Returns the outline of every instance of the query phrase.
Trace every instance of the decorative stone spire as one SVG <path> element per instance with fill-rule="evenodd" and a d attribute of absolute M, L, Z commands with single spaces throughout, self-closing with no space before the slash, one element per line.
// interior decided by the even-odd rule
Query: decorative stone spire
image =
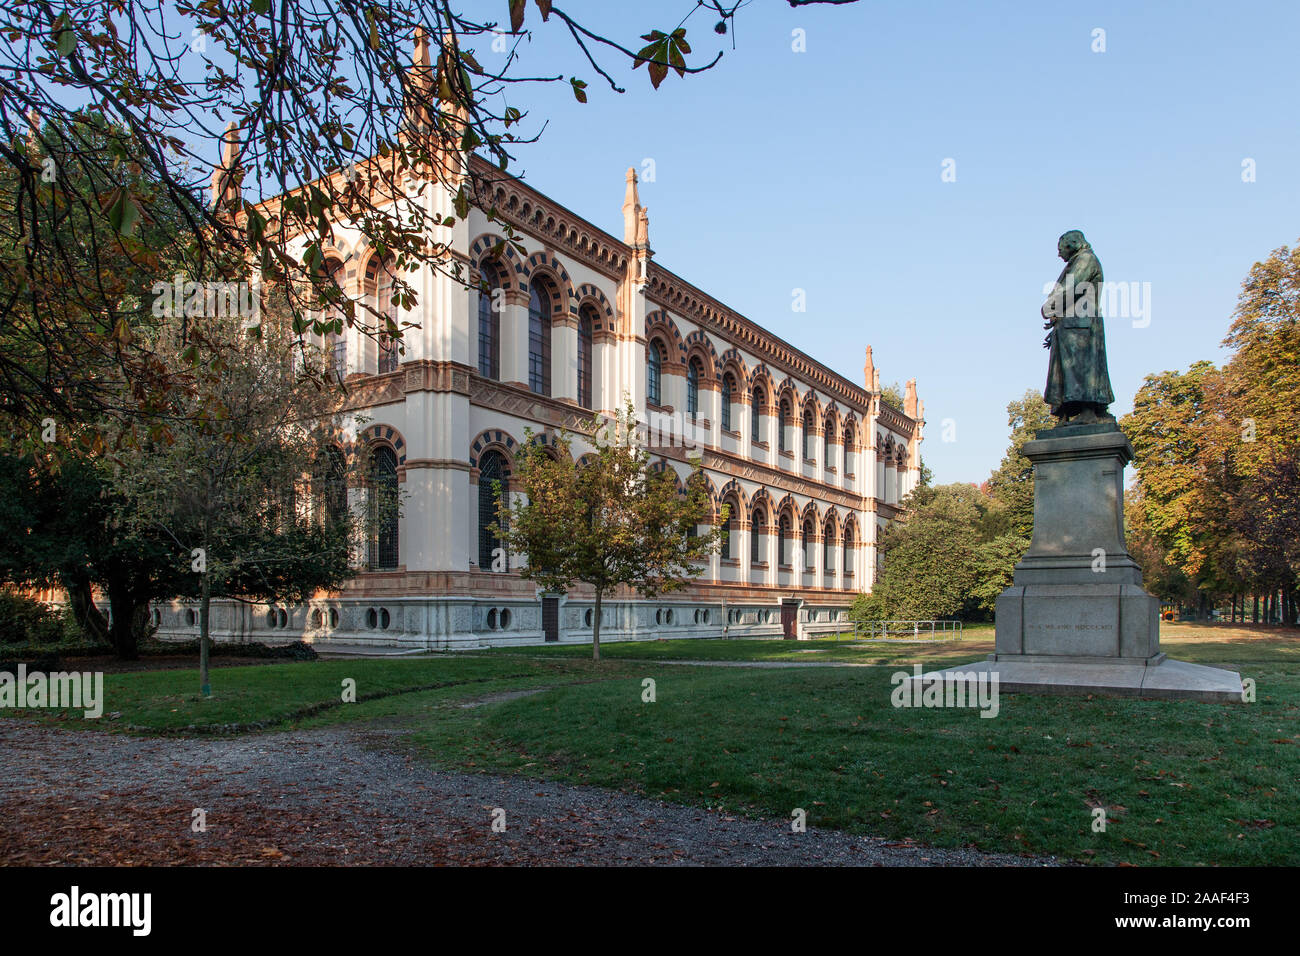
<path fill-rule="evenodd" d="M 414 33 L 414 43 L 411 74 L 411 83 L 412 95 L 417 101 L 412 113 L 410 126 L 416 128 L 428 128 L 431 124 L 431 118 L 426 104 L 433 99 L 433 74 L 431 63 L 428 36 L 423 26 L 416 26 Z"/>
<path fill-rule="evenodd" d="M 238 202 L 241 197 L 240 184 L 245 172 L 239 162 L 238 138 L 236 134 L 237 124 L 232 121 L 227 126 L 221 138 L 221 159 L 213 171 L 211 180 L 212 200 L 215 206 L 222 207 L 231 202 Z"/>
<path fill-rule="evenodd" d="M 641 207 L 639 211 L 635 241 L 636 246 L 640 249 L 645 250 L 647 256 L 650 255 L 648 235 L 648 207 Z"/>
<path fill-rule="evenodd" d="M 624 242 L 630 244 L 636 244 L 641 210 L 637 186 L 637 176 L 634 168 L 629 166 L 626 176 L 626 184 L 625 198 L 622 208 L 624 220 Z"/>
<path fill-rule="evenodd" d="M 867 345 L 865 351 L 864 376 L 864 384 L 866 389 L 870 391 L 874 389 L 875 375 L 872 346 Z"/>
<path fill-rule="evenodd" d="M 916 378 L 907 380 L 905 387 L 904 410 L 908 417 L 915 419 L 919 418 L 918 409 L 918 400 L 916 386 Z"/>

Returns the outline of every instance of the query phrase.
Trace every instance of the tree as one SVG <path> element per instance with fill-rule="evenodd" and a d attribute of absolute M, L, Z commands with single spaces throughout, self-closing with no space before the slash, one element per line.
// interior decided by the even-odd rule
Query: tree
<path fill-rule="evenodd" d="M 1010 444 L 999 467 L 988 480 L 989 495 L 1000 506 L 999 520 L 1009 535 L 1026 539 L 1032 537 L 1034 498 L 1033 464 L 1023 455 L 1023 447 L 1035 437 L 1037 431 L 1051 427 L 1053 422 L 1050 410 L 1039 391 L 1029 388 L 1020 399 L 1007 404 L 1008 424 L 1012 431 Z"/>
<path fill-rule="evenodd" d="M 527 556 L 520 575 L 551 590 L 567 590 L 575 581 L 590 585 L 596 594 L 593 621 L 593 660 L 598 661 L 603 598 L 625 585 L 648 597 L 680 589 L 700 573 L 699 563 L 720 547 L 725 519 L 702 532 L 701 527 L 712 523 L 712 510 L 707 484 L 697 461 L 685 483 L 681 485 L 671 467 L 655 470 L 639 438 L 632 406 L 609 422 L 596 416 L 589 424 L 589 434 L 595 448 L 576 462 L 571 458 L 572 438 L 561 434 L 554 455 L 528 437 L 517 457 L 515 472 L 520 493 L 501 503 L 499 535 L 510 551 Z"/>
<path fill-rule="evenodd" d="M 130 531 L 117 519 L 122 500 L 113 494 L 107 463 L 66 446 L 55 460 L 43 459 L 34 454 L 0 454 L 0 533 L 8 543 L 0 552 L 0 581 L 31 588 L 61 587 L 66 593 L 72 613 L 86 637 L 109 643 L 120 660 L 132 660 L 138 656 L 138 643 L 148 632 L 147 612 L 150 601 L 180 593 L 186 585 L 171 545 L 156 534 Z M 95 603 L 93 589 L 97 586 L 106 594 L 111 614 L 107 620 Z"/>
<path fill-rule="evenodd" d="M 67 394 L 85 384 L 66 352 L 71 345 L 101 354 L 138 386 L 165 392 L 171 370 L 121 346 L 125 330 L 115 321 L 91 323 L 87 317 L 113 318 L 123 293 L 106 275 L 97 252 L 111 249 L 133 270 L 155 271 L 163 253 L 180 250 L 193 273 L 230 281 L 247 280 L 250 267 L 270 283 L 312 278 L 291 296 L 297 332 L 326 333 L 325 306 L 335 305 L 367 334 L 402 334 L 366 301 L 352 301 L 320 266 L 336 222 L 358 230 L 364 243 L 394 256 L 399 270 L 393 296 L 403 307 L 413 305 L 418 291 L 401 277 L 410 265 L 426 265 L 468 281 L 448 246 L 448 229 L 476 202 L 494 219 L 493 174 L 465 165 L 464 156 L 478 151 L 501 171 L 508 167 L 514 145 L 535 139 L 542 128 L 511 102 L 521 85 L 552 84 L 585 103 L 589 84 L 558 61 L 528 63 L 533 30 L 552 30 L 567 38 L 581 72 L 620 93 L 616 64 L 645 72 L 652 86 L 712 68 L 723 55 L 695 57 L 686 21 L 703 11 L 717 37 L 732 32 L 741 0 L 683 1 L 663 26 L 630 43 L 602 35 L 546 0 L 497 0 L 496 9 L 508 21 L 462 12 L 455 0 L 389 0 L 382 4 L 335 0 L 193 2 L 189 0 L 83 0 L 77 4 L 15 3 L 0 8 L 0 177 L 11 183 L 0 226 L 14 256 L 5 266 L 20 280 L 0 288 L 0 327 L 24 311 L 44 332 L 33 341 L 44 351 L 51 373 L 20 392 L 25 413 L 71 419 L 87 412 Z M 452 185 L 454 204 L 399 202 L 411 177 Z M 145 228 L 159 207 L 173 211 L 178 221 L 169 233 Z M 70 314 L 46 299 L 49 286 L 85 307 Z M 46 163 L 61 143 L 65 159 Z M 209 177 L 210 163 L 220 154 L 220 168 Z M 75 214 L 83 228 L 67 229 Z M 85 175 L 62 175 L 73 166 Z"/>
<path fill-rule="evenodd" d="M 891 523 L 881 535 L 882 570 L 872 592 L 869 604 L 858 605 L 858 613 L 872 613 L 879 619 L 930 620 L 966 614 L 976 605 L 972 595 L 978 581 L 977 554 L 981 543 L 978 529 L 988 506 L 987 499 L 975 485 L 958 483 L 917 490 L 906 500 L 907 520 Z"/>
<path fill-rule="evenodd" d="M 1236 350 L 1220 375 L 1209 384 L 1208 396 L 1216 411 L 1207 428 L 1213 459 L 1206 464 L 1227 502 L 1227 520 L 1236 534 L 1242 574 L 1268 596 L 1281 591 L 1281 619 L 1286 623 L 1296 623 L 1296 588 L 1300 578 L 1300 396 L 1300 245 L 1293 249 L 1282 246 L 1263 261 L 1255 264 L 1245 279 L 1225 345 Z"/>
<path fill-rule="evenodd" d="M 1170 371 L 1149 375 L 1135 397 L 1133 411 L 1122 419 L 1121 426 L 1134 447 L 1139 493 L 1133 502 L 1141 513 L 1130 516 L 1164 554 L 1164 563 L 1186 576 L 1206 596 L 1232 589 L 1237 578 L 1235 557 L 1238 542 L 1229 522 L 1221 481 L 1227 476 L 1214 436 L 1215 403 L 1210 396 L 1220 373 L 1211 362 L 1196 362 L 1184 373 Z"/>
<path fill-rule="evenodd" d="M 170 423 L 145 435 L 133 433 L 128 452 L 115 457 L 114 491 L 122 500 L 122 524 L 136 532 L 160 535 L 170 542 L 177 570 L 188 570 L 188 587 L 180 592 L 199 599 L 201 693 L 209 695 L 210 608 L 213 597 L 263 601 L 302 601 L 321 589 L 334 590 L 357 572 L 351 557 L 366 519 L 347 507 L 332 507 L 339 495 L 313 478 L 324 476 L 346 488 L 345 463 L 335 442 L 341 424 L 335 395 L 318 387 L 312 369 L 298 364 L 292 334 L 274 320 L 247 331 L 238 319 L 190 317 L 165 321 L 153 348 L 181 364 L 180 355 L 201 340 L 211 361 L 197 365 L 169 399 Z M 122 435 L 140 429 L 133 421 L 125 421 Z M 385 518 L 371 509 L 375 521 Z M 365 467 L 354 459 L 353 470 Z"/>
<path fill-rule="evenodd" d="M 994 615 L 998 596 L 1014 583 L 1014 569 L 1030 545 L 1031 539 L 1013 533 L 1001 535 L 979 545 L 975 551 L 975 582 L 971 590 L 971 596 L 979 610 L 990 617 Z"/>

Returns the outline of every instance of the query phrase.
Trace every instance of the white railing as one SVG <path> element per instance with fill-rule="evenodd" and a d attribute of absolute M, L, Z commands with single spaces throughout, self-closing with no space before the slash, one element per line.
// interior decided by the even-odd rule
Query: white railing
<path fill-rule="evenodd" d="M 880 621 L 854 622 L 854 639 L 863 640 L 945 641 L 962 639 L 962 621 L 930 620 L 926 621 Z"/>

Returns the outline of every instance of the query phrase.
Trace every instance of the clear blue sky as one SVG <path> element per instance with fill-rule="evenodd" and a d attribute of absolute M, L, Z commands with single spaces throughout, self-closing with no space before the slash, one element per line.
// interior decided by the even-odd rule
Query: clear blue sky
<path fill-rule="evenodd" d="M 1056 238 L 1070 227 L 1083 229 L 1103 263 L 1108 282 L 1151 283 L 1150 324 L 1107 318 L 1107 335 L 1116 413 L 1127 412 L 1145 374 L 1224 356 L 1221 346 L 1241 282 L 1252 263 L 1300 237 L 1299 4 L 1293 2 L 1063 3 L 878 2 L 795 9 L 780 0 L 754 0 L 740 12 L 737 47 L 712 32 L 713 18 L 701 9 L 686 23 L 697 63 L 726 50 L 714 71 L 681 79 L 672 74 L 655 93 L 644 72 L 610 56 L 625 94 L 615 94 L 577 61 L 567 34 L 528 11 L 535 32 L 521 68 L 574 73 L 589 81 L 589 103 L 578 105 L 564 84 L 521 89 L 511 101 L 549 122 L 538 144 L 518 147 L 518 169 L 532 185 L 619 236 L 625 169 L 654 159 L 657 180 L 642 185 L 656 260 L 853 380 L 861 381 L 864 345 L 871 344 L 884 383 L 916 377 L 929 422 L 923 454 L 938 482 L 982 481 L 1000 460 L 1007 442 L 1006 403 L 1044 382 L 1047 361 L 1039 315 L 1043 285 L 1057 276 Z M 564 10 L 630 44 L 650 28 L 670 30 L 690 7 L 690 0 L 639 4 L 568 0 Z M 477 1 L 466 10 L 505 13 L 505 0 Z M 807 312 L 791 311 L 793 288 L 807 290 Z M 791 30 L 806 30 L 806 53 L 793 53 Z M 1242 160 L 1255 160 L 1257 182 L 1242 183 Z M 1104 28 L 1107 52 L 1094 54 L 1092 31 Z M 956 161 L 956 182 L 941 182 L 941 163 Z M 956 441 L 943 442 L 943 420 L 952 419 Z"/>

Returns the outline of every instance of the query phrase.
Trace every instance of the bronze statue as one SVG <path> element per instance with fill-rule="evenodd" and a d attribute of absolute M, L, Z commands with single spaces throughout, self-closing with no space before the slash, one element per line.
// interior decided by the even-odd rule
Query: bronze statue
<path fill-rule="evenodd" d="M 1058 240 L 1058 255 L 1067 262 L 1041 311 L 1048 332 L 1043 346 L 1050 349 L 1048 374 L 1044 397 L 1060 426 L 1071 424 L 1088 424 L 1115 421 L 1106 408 L 1114 399 L 1108 373 L 1101 303 L 1103 275 L 1101 266 L 1081 230 L 1069 230 Z"/>

